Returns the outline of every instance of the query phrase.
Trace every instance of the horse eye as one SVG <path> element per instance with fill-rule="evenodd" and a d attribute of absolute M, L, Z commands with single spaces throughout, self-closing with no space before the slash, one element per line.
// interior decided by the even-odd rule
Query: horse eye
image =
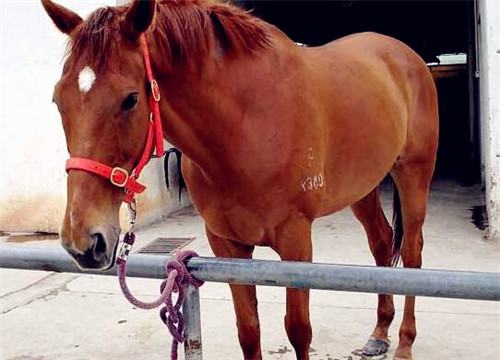
<path fill-rule="evenodd" d="M 138 101 L 138 94 L 139 93 L 135 92 L 130 94 L 123 100 L 121 107 L 122 107 L 122 110 L 129 110 L 133 108 L 134 108 Z"/>

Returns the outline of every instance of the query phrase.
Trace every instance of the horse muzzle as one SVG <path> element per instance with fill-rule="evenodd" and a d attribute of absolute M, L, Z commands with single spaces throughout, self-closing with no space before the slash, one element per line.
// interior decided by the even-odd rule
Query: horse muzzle
<path fill-rule="evenodd" d="M 75 242 L 70 240 L 61 233 L 62 245 L 65 249 L 73 258 L 79 267 L 83 270 L 87 269 L 106 270 L 110 268 L 114 265 L 116 251 L 119 238 L 119 231 L 116 232 L 114 228 L 106 232 L 100 231 L 93 232 L 88 235 L 86 239 L 80 239 L 79 244 L 83 243 L 87 245 L 86 249 L 82 250 L 75 247 Z"/>

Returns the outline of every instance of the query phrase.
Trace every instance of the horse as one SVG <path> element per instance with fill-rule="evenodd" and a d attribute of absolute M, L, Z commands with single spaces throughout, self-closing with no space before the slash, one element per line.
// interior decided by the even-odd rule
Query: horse
<path fill-rule="evenodd" d="M 395 266 L 401 257 L 404 267 L 417 268 L 422 266 L 423 227 L 431 180 L 435 166 L 438 132 L 437 96 L 432 76 L 423 60 L 410 48 L 398 40 L 375 33 L 352 34 L 318 47 L 300 47 L 274 26 L 233 5 L 198 0 L 134 1 L 129 5 L 97 9 L 85 20 L 72 11 L 49 0 L 41 0 L 44 8 L 59 30 L 69 36 L 69 46 L 61 77 L 55 87 L 53 98 L 59 109 L 70 156 L 88 158 L 129 171 L 136 165 L 145 146 L 148 130 L 148 88 L 139 39 L 145 37 L 156 79 L 163 93 L 159 105 L 166 139 L 183 152 L 182 171 L 194 205 L 204 220 L 209 243 L 216 257 L 251 259 L 255 246 L 266 246 L 275 250 L 282 260 L 312 262 L 311 228 L 313 220 L 350 206 L 366 231 L 369 245 L 377 266 Z M 126 194 L 105 179 L 85 171 L 69 171 L 67 183 L 67 204 L 61 232 L 62 245 L 83 268 L 111 267 L 120 232 L 117 212 Z M 245 359 L 261 359 L 260 330 L 255 286 L 230 284 L 236 317 L 239 341 Z M 309 290 L 286 288 L 285 330 L 298 359 L 308 359 L 312 335 L 309 313 Z M 395 314 L 392 295 L 381 293 L 378 297 L 377 322 L 363 351 L 367 356 L 385 353 L 389 347 L 388 330 Z M 394 359 L 412 359 L 412 346 L 416 337 L 415 296 L 407 296 Z M 379 185 L 386 176 L 392 178 L 394 186 L 394 212 L 391 227 L 381 207 Z"/>

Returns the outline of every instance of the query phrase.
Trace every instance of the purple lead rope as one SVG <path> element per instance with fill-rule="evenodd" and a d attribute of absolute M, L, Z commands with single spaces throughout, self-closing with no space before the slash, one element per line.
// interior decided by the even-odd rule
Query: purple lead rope
<path fill-rule="evenodd" d="M 173 338 L 171 349 L 171 360 L 177 360 L 178 344 L 184 342 L 186 337 L 184 330 L 184 319 L 181 311 L 185 296 L 185 289 L 190 285 L 199 288 L 204 282 L 191 276 L 186 268 L 185 263 L 189 258 L 199 256 L 193 251 L 188 250 L 177 252 L 174 259 L 168 262 L 165 266 L 166 279 L 162 283 L 160 287 L 160 294 L 159 298 L 151 302 L 144 302 L 136 298 L 131 292 L 126 282 L 126 269 L 128 256 L 135 241 L 135 235 L 132 230 L 125 234 L 123 245 L 117 259 L 119 283 L 122 291 L 126 299 L 133 305 L 142 309 L 153 309 L 163 305 L 160 310 L 160 317 L 163 323 L 167 326 Z M 177 300 L 174 305 L 172 298 L 173 293 L 178 293 Z M 131 221 L 131 229 L 133 229 L 133 222 Z"/>

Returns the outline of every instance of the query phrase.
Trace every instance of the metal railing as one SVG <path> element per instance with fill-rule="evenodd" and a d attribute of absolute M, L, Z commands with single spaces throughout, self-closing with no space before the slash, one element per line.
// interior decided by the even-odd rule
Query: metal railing
<path fill-rule="evenodd" d="M 228 259 L 204 257 L 196 257 L 187 261 L 187 268 L 194 277 L 205 281 L 272 286 L 389 294 L 410 295 L 449 298 L 500 301 L 500 274 L 496 273 L 378 267 L 262 260 Z M 116 270 L 112 269 L 105 272 L 97 271 L 81 271 L 71 258 L 61 249 L 31 248 L 12 245 L 1 245 L 0 250 L 0 268 L 7 268 L 107 275 L 116 275 Z M 186 322 L 185 359 L 190 360 L 202 359 L 199 293 L 197 289 L 189 288 L 183 310 Z M 163 279 L 165 275 L 164 265 L 171 259 L 169 256 L 132 254 L 128 262 L 127 275 L 133 277 L 154 278 Z"/>

